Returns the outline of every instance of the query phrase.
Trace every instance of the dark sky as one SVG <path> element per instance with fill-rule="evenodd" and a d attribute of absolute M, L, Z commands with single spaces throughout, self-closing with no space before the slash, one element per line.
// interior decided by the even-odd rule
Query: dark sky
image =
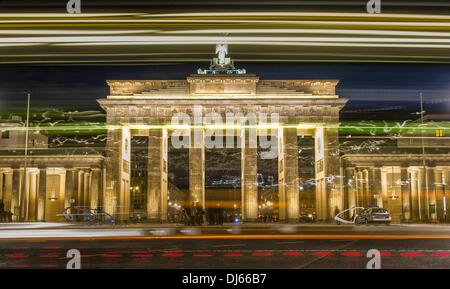
<path fill-rule="evenodd" d="M 313 11 L 334 12 L 365 12 L 365 7 L 368 0 L 316 0 L 312 1 L 298 0 L 113 0 L 81 0 L 82 10 L 86 12 L 139 12 L 172 11 L 177 10 L 198 12 L 196 11 L 211 11 L 211 9 L 233 10 L 238 9 L 242 11 L 248 10 L 263 9 L 270 11 L 282 8 L 288 11 L 305 11 L 309 12 Z M 448 14 L 450 7 L 448 0 L 384 0 L 382 3 L 382 11 L 385 13 L 412 13 L 435 14 Z M 4 12 L 65 12 L 65 7 L 68 0 L 1 0 L 0 7 Z"/>
<path fill-rule="evenodd" d="M 322 64 L 300 63 L 290 64 L 268 63 L 261 64 L 251 63 L 238 63 L 237 66 L 246 68 L 248 73 L 255 73 L 262 79 L 339 79 L 338 92 L 341 96 L 350 99 L 346 109 L 362 108 L 387 107 L 399 105 L 417 106 L 419 92 L 423 92 L 425 100 L 429 108 L 450 108 L 450 65 L 376 64 Z M 39 106 L 63 107 L 70 109 L 98 108 L 96 99 L 104 97 L 108 94 L 108 87 L 105 81 L 109 79 L 183 79 L 200 67 L 207 67 L 209 63 L 172 64 L 146 65 L 66 66 L 0 66 L 0 103 L 4 108 L 24 104 L 26 100 L 26 92 L 32 93 L 32 105 Z"/>

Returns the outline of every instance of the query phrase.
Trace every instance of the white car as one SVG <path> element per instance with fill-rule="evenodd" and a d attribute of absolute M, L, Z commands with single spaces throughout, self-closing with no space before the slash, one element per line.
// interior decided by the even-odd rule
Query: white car
<path fill-rule="evenodd" d="M 376 224 L 390 224 L 391 220 L 391 218 L 390 214 L 386 209 L 377 207 L 370 207 L 365 210 L 358 215 L 355 220 L 355 224 L 367 224 L 371 223 Z"/>

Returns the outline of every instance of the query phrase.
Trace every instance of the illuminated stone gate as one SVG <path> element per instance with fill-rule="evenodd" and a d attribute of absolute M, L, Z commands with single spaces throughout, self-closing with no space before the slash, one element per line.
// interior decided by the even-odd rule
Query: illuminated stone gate
<path fill-rule="evenodd" d="M 244 69 L 235 69 L 231 60 L 218 49 L 218 57 L 213 59 L 210 68 L 188 76 L 186 80 L 109 80 L 110 93 L 107 98 L 97 100 L 107 113 L 108 137 L 106 151 L 106 178 L 103 205 L 107 212 L 117 214 L 122 221 L 130 219 L 131 136 L 148 137 L 147 212 L 148 219 L 160 222 L 167 222 L 168 198 L 168 140 L 176 130 L 181 129 L 193 139 L 195 134 L 203 136 L 210 127 L 203 123 L 177 127 L 172 121 L 174 115 L 183 114 L 194 120 L 194 109 L 200 107 L 202 115 L 214 113 L 225 119 L 227 113 L 279 115 L 279 122 L 256 126 L 257 135 L 270 135 L 277 138 L 279 221 L 299 222 L 299 179 L 297 135 L 311 135 L 315 138 L 316 212 L 319 220 L 329 219 L 335 207 L 344 208 L 342 192 L 336 176 L 340 175 L 338 132 L 339 112 L 347 101 L 336 95 L 337 80 L 260 80 L 258 76 L 246 73 Z M 241 152 L 242 221 L 256 221 L 258 215 L 257 150 L 249 145 L 250 125 L 238 124 L 213 128 L 224 136 L 239 136 Z M 189 145 L 189 200 L 205 206 L 205 158 L 204 137 L 200 137 L 200 144 Z"/>
<path fill-rule="evenodd" d="M 331 221 L 336 212 L 355 206 L 377 205 L 390 211 L 393 223 L 426 222 L 449 222 L 448 206 L 449 202 L 450 157 L 448 153 L 449 143 L 442 128 L 428 132 L 424 140 L 424 132 L 409 134 L 376 147 L 376 153 L 348 150 L 347 139 L 353 136 L 345 134 L 340 153 L 338 135 L 339 113 L 347 101 L 336 95 L 337 80 L 261 80 L 257 76 L 235 68 L 224 46 L 219 45 L 217 49 L 218 57 L 213 59 L 210 68 L 189 76 L 184 80 L 109 80 L 110 93 L 106 98 L 97 100 L 107 114 L 107 137 L 104 155 L 94 147 L 72 151 L 70 143 L 62 148 L 51 146 L 45 131 L 29 133 L 28 156 L 23 156 L 26 131 L 21 125 L 22 121 L 17 115 L 0 122 L 0 197 L 6 212 L 12 212 L 12 221 L 63 221 L 62 211 L 72 205 L 94 210 L 103 208 L 119 221 L 133 220 L 137 210 L 133 205 L 139 203 L 139 214 L 154 222 L 177 222 L 168 218 L 173 210 L 172 194 L 181 195 L 186 205 L 195 202 L 208 207 L 205 177 L 207 169 L 205 162 L 210 136 L 232 139 L 233 154 L 240 151 L 240 203 L 239 208 L 243 221 L 256 221 L 264 212 L 262 197 L 274 196 L 274 212 L 282 222 L 298 222 L 302 214 L 316 214 L 318 220 Z M 183 149 L 182 158 L 187 166 L 183 169 L 186 191 L 178 190 L 169 180 L 169 154 L 169 149 L 173 147 L 173 139 L 181 136 L 188 136 L 188 144 Z M 254 145 L 256 135 L 263 138 L 269 136 L 275 148 L 269 162 L 261 161 L 261 143 Z M 269 189 L 260 186 L 258 169 L 263 169 L 269 163 L 279 183 L 272 182 Z M 227 123 L 229 114 L 244 116 L 244 121 Z M 202 116 L 214 115 L 226 122 L 218 124 Z M 252 116 L 267 116 L 265 122 L 251 123 Z M 136 199 L 136 183 L 130 188 L 138 176 L 142 189 Z M 181 115 L 189 119 L 187 123 L 173 120 Z M 232 198 L 239 194 L 237 185 L 233 189 Z M 305 145 L 314 152 L 304 150 Z M 142 145 L 134 145 L 137 139 Z M 272 115 L 279 117 L 273 122 Z"/>

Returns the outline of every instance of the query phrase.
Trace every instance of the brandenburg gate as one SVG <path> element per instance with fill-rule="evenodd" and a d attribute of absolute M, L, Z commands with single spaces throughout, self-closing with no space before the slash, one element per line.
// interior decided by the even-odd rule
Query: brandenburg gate
<path fill-rule="evenodd" d="M 256 221 L 258 214 L 257 161 L 258 153 L 252 130 L 259 136 L 269 136 L 275 140 L 275 154 L 278 164 L 278 203 L 279 221 L 299 222 L 299 170 L 297 136 L 308 135 L 314 137 L 315 155 L 316 211 L 318 220 L 329 219 L 336 205 L 343 209 L 345 200 L 339 181 L 340 170 L 338 134 L 339 112 L 347 101 L 336 95 L 337 80 L 262 80 L 256 75 L 247 73 L 244 69 L 236 69 L 232 60 L 227 57 L 227 46 L 222 44 L 216 48 L 217 57 L 212 60 L 210 69 L 200 70 L 183 80 L 108 80 L 110 91 L 107 97 L 98 101 L 107 114 L 108 135 L 105 162 L 106 170 L 103 206 L 107 212 L 117 215 L 120 221 L 129 220 L 130 204 L 131 140 L 133 136 L 148 137 L 147 208 L 147 219 L 158 222 L 167 222 L 168 198 L 168 148 L 171 137 L 187 136 L 189 152 L 189 202 L 198 202 L 205 208 L 205 141 L 212 130 L 219 137 L 237 137 L 241 153 L 241 212 L 243 221 Z M 254 124 L 248 121 L 219 125 L 215 122 L 196 121 L 198 112 L 202 115 L 212 115 L 225 120 L 228 114 L 240 115 L 269 116 L 266 122 Z M 181 115 L 193 121 L 174 124 L 174 115 Z M 270 121 L 273 114 L 277 116 L 277 122 Z"/>

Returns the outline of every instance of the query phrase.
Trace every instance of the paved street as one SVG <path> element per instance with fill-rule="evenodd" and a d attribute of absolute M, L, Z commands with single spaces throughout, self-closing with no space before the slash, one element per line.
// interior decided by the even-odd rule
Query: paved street
<path fill-rule="evenodd" d="M 78 249 L 82 255 L 81 268 L 226 268 L 231 269 L 250 268 L 365 268 L 369 259 L 365 256 L 369 249 L 378 249 L 381 253 L 381 268 L 450 268 L 450 226 L 426 225 L 356 226 L 317 225 L 255 225 L 189 228 L 174 226 L 135 226 L 113 228 L 54 227 L 35 229 L 14 229 L 1 227 L 0 232 L 0 268 L 65 268 L 67 261 L 66 254 L 69 249 Z M 21 238 L 10 238 L 15 234 Z"/>

